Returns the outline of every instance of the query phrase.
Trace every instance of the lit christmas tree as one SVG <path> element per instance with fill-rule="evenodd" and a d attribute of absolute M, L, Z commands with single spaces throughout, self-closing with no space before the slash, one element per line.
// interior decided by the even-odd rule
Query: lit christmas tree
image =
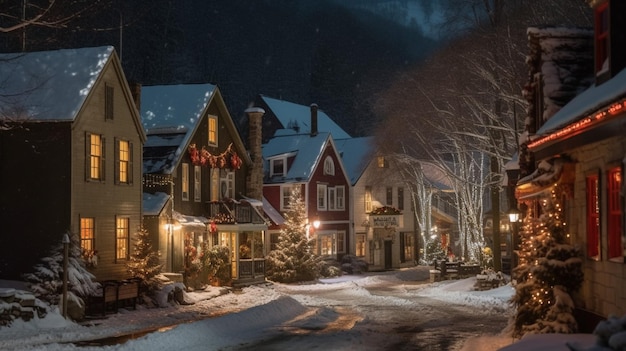
<path fill-rule="evenodd" d="M 582 263 L 579 250 L 569 244 L 569 236 L 559 200 L 560 189 L 554 186 L 550 198 L 542 199 L 538 217 L 532 208 L 528 210 L 521 235 L 521 243 L 519 253 L 519 265 L 513 270 L 513 277 L 517 281 L 515 294 L 511 301 L 518 307 L 514 320 L 514 336 L 518 337 L 528 333 L 575 333 L 578 327 L 573 316 L 574 304 L 571 295 L 580 288 L 583 280 Z"/>
<path fill-rule="evenodd" d="M 271 251 L 266 258 L 267 268 L 266 277 L 271 280 L 281 282 L 293 282 L 314 280 L 319 277 L 321 266 L 321 258 L 312 252 L 312 243 L 307 237 L 307 226 L 305 205 L 301 197 L 299 189 L 295 187 L 291 194 L 289 203 L 290 208 L 285 215 L 286 219 L 283 230 L 281 229 L 276 249 Z"/>
<path fill-rule="evenodd" d="M 159 281 L 155 277 L 161 273 L 162 265 L 160 262 L 160 253 L 153 249 L 152 242 L 148 232 L 143 227 L 135 234 L 134 241 L 134 249 L 126 266 L 128 272 L 134 277 L 139 279 L 143 290 L 149 295 L 157 289 L 159 285 Z"/>

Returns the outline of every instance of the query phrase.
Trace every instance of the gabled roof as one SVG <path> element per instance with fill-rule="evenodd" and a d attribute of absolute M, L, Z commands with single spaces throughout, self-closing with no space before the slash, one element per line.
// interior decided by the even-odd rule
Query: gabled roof
<path fill-rule="evenodd" d="M 360 137 L 358 138 L 351 138 L 336 140 L 336 145 L 349 178 L 351 185 L 355 185 L 358 181 L 374 156 L 374 147 L 375 137 Z"/>
<path fill-rule="evenodd" d="M 242 142 L 222 99 L 218 87 L 211 84 L 181 84 L 175 85 L 143 86 L 141 94 L 141 113 L 143 125 L 147 132 L 148 137 L 144 147 L 144 173 L 151 173 L 168 174 L 174 171 L 188 147 L 192 137 L 198 129 L 201 120 L 210 104 L 214 101 L 224 112 L 224 120 L 228 131 L 232 134 L 237 152 L 246 162 L 250 162 Z"/>
<path fill-rule="evenodd" d="M 298 134 L 311 134 L 311 111 L 310 106 L 301 105 L 260 95 L 260 97 L 279 121 L 284 130 L 278 130 L 276 135 L 284 136 Z M 350 138 L 350 136 L 326 114 L 322 110 L 318 110 L 317 114 L 318 122 L 318 131 L 331 133 L 334 139 L 339 139 Z M 300 127 L 296 132 L 293 127 Z"/>
<path fill-rule="evenodd" d="M 73 121 L 77 116 L 86 99 L 105 66 L 110 60 L 114 53 L 113 46 L 104 46 L 100 47 L 71 49 L 23 53 L 0 54 L 0 118 L 25 119 L 36 121 Z"/>
<path fill-rule="evenodd" d="M 295 155 L 293 162 L 289 165 L 287 174 L 279 179 L 270 179 L 267 183 L 283 183 L 309 181 L 316 167 L 319 163 L 325 149 L 328 144 L 333 142 L 330 133 L 320 133 L 315 136 L 305 135 L 297 135 L 277 137 L 272 138 L 268 143 L 262 146 L 262 150 L 264 162 L 264 169 L 269 171 L 269 160 L 273 158 L 289 155 Z"/>

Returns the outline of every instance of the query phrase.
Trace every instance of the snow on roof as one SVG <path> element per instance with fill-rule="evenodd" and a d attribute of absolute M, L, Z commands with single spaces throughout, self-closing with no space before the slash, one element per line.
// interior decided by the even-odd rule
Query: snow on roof
<path fill-rule="evenodd" d="M 536 132 L 535 138 L 543 134 L 547 134 L 585 117 L 603 107 L 606 106 L 622 97 L 626 96 L 626 70 L 622 70 L 621 72 L 611 79 L 599 85 L 594 85 L 573 99 L 543 124 L 543 126 Z"/>
<path fill-rule="evenodd" d="M 331 137 L 329 133 L 320 133 L 316 136 L 304 135 L 297 135 L 272 138 L 268 143 L 262 146 L 262 151 L 265 164 L 264 169 L 269 171 L 269 159 L 277 157 L 281 157 L 291 153 L 295 153 L 295 157 L 286 174 L 284 177 L 280 177 L 279 182 L 292 181 L 304 181 L 309 180 L 325 148 Z"/>
<path fill-rule="evenodd" d="M 143 86 L 141 93 L 141 115 L 143 125 L 147 132 L 147 140 L 144 146 L 144 173 L 171 173 L 176 166 L 178 159 L 182 155 L 204 112 L 215 92 L 216 86 L 211 84 L 185 84 L 178 85 Z"/>
<path fill-rule="evenodd" d="M 271 110 L 284 128 L 279 135 L 302 134 L 310 134 L 311 130 L 311 111 L 310 106 L 306 106 L 271 98 L 264 96 L 260 96 Z M 334 139 L 341 139 L 350 138 L 350 135 L 340 127 L 325 113 L 319 108 L 317 113 L 318 123 L 318 131 L 331 133 Z M 293 129 L 295 126 L 299 127 L 298 132 Z"/>
<path fill-rule="evenodd" d="M 0 54 L 0 75 L 2 83 L 0 87 L 0 116 L 11 118 L 26 118 L 37 121 L 73 121 L 103 69 L 105 65 L 110 59 L 114 51 L 113 46 L 102 46 L 102 47 L 67 49 L 62 50 L 21 53 Z"/>
<path fill-rule="evenodd" d="M 285 223 L 285 220 L 278 210 L 275 209 L 265 197 L 263 197 L 262 201 L 263 209 L 266 215 L 277 225 L 281 225 Z"/>
<path fill-rule="evenodd" d="M 149 216 L 159 216 L 167 202 L 170 198 L 168 194 L 161 192 L 157 192 L 153 194 L 143 192 L 143 214 Z"/>
<path fill-rule="evenodd" d="M 355 185 L 367 167 L 369 163 L 374 156 L 374 137 L 362 137 L 358 138 L 351 138 L 336 140 L 335 144 L 342 159 L 343 164 L 352 185 Z"/>

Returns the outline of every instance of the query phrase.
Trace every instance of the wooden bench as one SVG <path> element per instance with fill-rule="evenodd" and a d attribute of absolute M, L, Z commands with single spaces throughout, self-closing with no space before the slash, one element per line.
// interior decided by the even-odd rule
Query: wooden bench
<path fill-rule="evenodd" d="M 88 297 L 87 302 L 87 309 L 86 314 L 90 315 L 101 314 L 102 316 L 106 315 L 107 311 L 112 311 L 116 313 L 120 307 L 126 308 L 129 307 L 136 309 L 136 305 L 139 292 L 139 280 L 135 279 L 131 279 L 122 281 L 110 280 L 101 282 L 100 294 L 95 296 Z"/>
<path fill-rule="evenodd" d="M 452 279 L 458 279 L 467 278 L 475 275 L 480 274 L 481 270 L 480 266 L 476 265 L 463 265 L 461 261 L 454 262 L 450 262 L 443 260 L 441 261 L 435 260 L 433 269 L 430 272 L 430 278 L 431 282 Z"/>

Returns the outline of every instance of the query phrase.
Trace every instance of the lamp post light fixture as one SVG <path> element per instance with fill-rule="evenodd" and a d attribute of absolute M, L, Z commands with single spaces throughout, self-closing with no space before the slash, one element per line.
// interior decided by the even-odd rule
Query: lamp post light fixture
<path fill-rule="evenodd" d="M 508 213 L 510 223 L 512 231 L 512 254 L 511 258 L 512 262 L 511 270 L 516 267 L 518 262 L 515 252 L 518 248 L 519 238 L 518 227 L 520 219 L 521 211 L 516 208 L 517 207 L 512 207 Z"/>

